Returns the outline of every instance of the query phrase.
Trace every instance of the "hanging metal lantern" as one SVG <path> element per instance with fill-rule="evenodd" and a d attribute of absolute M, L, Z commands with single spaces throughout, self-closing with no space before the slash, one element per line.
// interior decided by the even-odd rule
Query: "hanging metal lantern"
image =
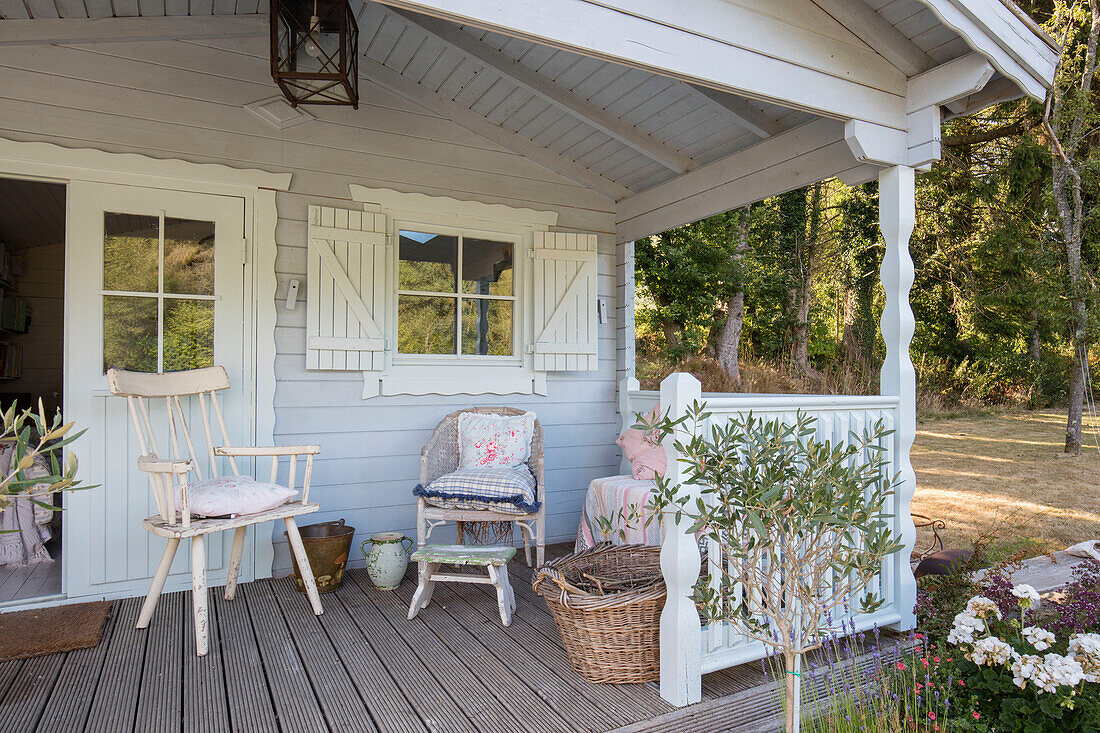
<path fill-rule="evenodd" d="M 291 105 L 349 105 L 358 108 L 358 28 L 348 0 L 271 0 L 271 75 Z"/>

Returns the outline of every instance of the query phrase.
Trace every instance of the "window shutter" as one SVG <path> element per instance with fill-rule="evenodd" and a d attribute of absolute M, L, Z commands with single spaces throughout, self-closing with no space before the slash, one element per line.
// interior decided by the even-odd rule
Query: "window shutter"
<path fill-rule="evenodd" d="M 384 368 L 385 343 L 381 323 L 385 312 L 386 252 L 386 218 L 384 214 L 311 206 L 308 211 L 307 332 L 306 368 L 316 370 L 378 371 Z"/>
<path fill-rule="evenodd" d="M 535 371 L 593 371 L 597 369 L 597 251 L 596 234 L 550 232 L 535 232 L 532 252 L 534 280 L 533 309 L 536 339 L 533 345 Z"/>

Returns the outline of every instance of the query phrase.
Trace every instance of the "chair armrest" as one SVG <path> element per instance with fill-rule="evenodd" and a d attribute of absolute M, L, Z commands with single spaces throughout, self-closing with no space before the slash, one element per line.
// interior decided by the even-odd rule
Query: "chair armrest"
<path fill-rule="evenodd" d="M 148 473 L 156 473 L 185 474 L 192 470 L 194 466 L 193 461 L 189 459 L 181 459 L 167 460 L 155 458 L 148 456 L 143 456 L 138 458 L 138 468 Z"/>
<path fill-rule="evenodd" d="M 213 447 L 215 455 L 224 456 L 239 456 L 243 457 L 256 456 L 261 457 L 299 455 L 317 455 L 322 451 L 319 445 L 301 445 L 299 446 L 248 446 L 244 447 L 226 446 Z"/>

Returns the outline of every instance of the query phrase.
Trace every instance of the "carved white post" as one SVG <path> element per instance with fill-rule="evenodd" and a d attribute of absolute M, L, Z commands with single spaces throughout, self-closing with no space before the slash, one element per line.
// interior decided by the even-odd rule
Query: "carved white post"
<path fill-rule="evenodd" d="M 618 386 L 619 414 L 621 421 L 620 434 L 635 424 L 635 416 L 631 407 L 630 392 L 641 389 L 637 379 L 632 376 L 627 376 L 620 380 Z M 620 469 L 622 474 L 631 475 L 631 464 L 624 452 L 622 457 Z"/>
<path fill-rule="evenodd" d="M 902 617 L 897 627 L 903 629 L 914 628 L 916 621 L 913 611 L 916 597 L 916 585 L 909 561 L 915 539 L 915 529 L 910 517 L 910 505 L 916 486 L 915 475 L 910 462 L 910 451 L 915 435 L 915 371 L 909 354 L 915 323 L 908 295 L 914 280 L 914 267 L 909 251 L 909 242 L 915 221 L 915 192 L 914 169 L 904 165 L 881 170 L 879 177 L 879 220 L 885 243 L 885 252 L 880 273 L 885 296 L 885 305 L 881 320 L 881 330 L 886 346 L 886 354 L 880 377 L 880 394 L 899 397 L 899 405 L 893 438 L 895 470 L 901 473 L 895 501 L 895 511 L 903 549 L 890 558 L 893 568 L 893 587 L 884 589 L 893 593 L 893 603 Z"/>
<path fill-rule="evenodd" d="M 665 532 L 661 553 L 661 568 L 669 592 L 660 620 L 660 680 L 662 698 L 679 707 L 701 701 L 701 672 L 702 634 L 700 618 L 691 597 L 692 589 L 699 576 L 701 558 L 696 538 L 688 532 L 691 524 L 685 517 L 677 524 L 674 509 L 664 514 Z M 661 384 L 661 409 L 675 419 L 682 417 L 693 402 L 701 399 L 701 385 L 694 376 L 684 373 L 672 373 Z M 686 476 L 686 468 L 679 460 L 673 444 L 675 439 L 687 441 L 688 429 L 681 425 L 674 436 L 665 437 L 663 444 L 667 459 L 666 478 L 671 486 L 678 487 Z"/>

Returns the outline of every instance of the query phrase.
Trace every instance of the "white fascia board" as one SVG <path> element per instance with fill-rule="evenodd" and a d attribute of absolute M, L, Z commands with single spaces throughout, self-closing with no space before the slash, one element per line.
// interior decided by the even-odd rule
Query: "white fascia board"
<path fill-rule="evenodd" d="M 853 156 L 845 140 L 844 122 L 822 118 L 767 139 L 738 152 L 618 202 L 616 213 L 616 242 L 632 241 L 706 217 L 835 176 L 841 176 L 864 165 Z"/>
<path fill-rule="evenodd" d="M 920 0 L 947 26 L 959 34 L 971 48 L 985 56 L 1004 76 L 1013 80 L 1025 94 L 1041 102 L 1053 82 L 1059 54 L 1053 47 L 999 0 Z"/>
<path fill-rule="evenodd" d="M 603 0 L 520 0 L 504 3 L 487 3 L 482 0 L 382 0 L 384 4 L 467 24 L 732 93 L 840 119 L 858 118 L 904 130 L 905 74 L 869 48 L 845 43 L 742 7 L 715 0 L 680 0 L 674 4 L 659 0 Z"/>

